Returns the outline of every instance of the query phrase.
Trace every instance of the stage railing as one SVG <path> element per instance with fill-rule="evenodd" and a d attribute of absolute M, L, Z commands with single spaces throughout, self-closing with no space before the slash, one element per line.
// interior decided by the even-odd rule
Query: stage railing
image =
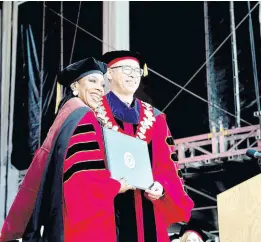
<path fill-rule="evenodd" d="M 260 125 L 253 125 L 239 128 L 235 128 L 227 130 L 221 128 L 219 132 L 210 133 L 174 140 L 177 147 L 179 162 L 182 166 L 182 164 L 198 162 L 203 163 L 203 165 L 213 162 L 220 162 L 226 159 L 240 159 L 245 154 L 247 149 L 253 149 L 261 151 Z"/>

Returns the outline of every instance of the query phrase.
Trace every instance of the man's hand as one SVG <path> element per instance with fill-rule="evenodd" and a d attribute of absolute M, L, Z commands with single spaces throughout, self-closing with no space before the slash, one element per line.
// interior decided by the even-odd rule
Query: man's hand
<path fill-rule="evenodd" d="M 124 193 L 128 190 L 136 190 L 136 188 L 126 183 L 125 179 L 122 179 L 119 181 L 121 185 L 120 189 L 118 193 Z"/>
<path fill-rule="evenodd" d="M 149 199 L 152 201 L 156 200 L 163 196 L 163 187 L 159 182 L 155 181 L 152 187 L 150 188 L 152 189 L 148 189 L 145 191 L 147 194 Z"/>

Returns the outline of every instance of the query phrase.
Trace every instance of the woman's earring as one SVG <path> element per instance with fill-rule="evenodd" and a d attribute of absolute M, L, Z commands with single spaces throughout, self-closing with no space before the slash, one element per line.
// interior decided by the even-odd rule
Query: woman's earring
<path fill-rule="evenodd" d="M 78 90 L 73 90 L 73 94 L 74 96 L 78 96 L 79 92 L 78 94 Z"/>

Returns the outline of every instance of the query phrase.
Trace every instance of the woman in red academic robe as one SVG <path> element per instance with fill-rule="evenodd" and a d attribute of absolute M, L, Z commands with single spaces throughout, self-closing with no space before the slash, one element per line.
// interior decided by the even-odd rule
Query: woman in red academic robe
<path fill-rule="evenodd" d="M 105 168 L 101 129 L 92 110 L 96 107 L 104 92 L 104 80 L 103 76 L 106 72 L 106 65 L 92 58 L 88 58 L 71 65 L 64 69 L 59 77 L 59 82 L 70 90 L 61 102 L 58 114 L 41 148 L 36 152 L 31 165 L 21 185 L 3 226 L 0 238 L 1 242 L 14 240 L 23 237 L 23 241 L 50 241 L 59 242 L 96 241 L 115 241 L 114 207 L 113 202 L 115 196 L 120 192 L 124 192 L 132 187 L 126 185 L 124 181 L 119 182 L 110 178 L 110 174 Z M 42 237 L 40 233 L 42 227 L 45 229 Z M 101 223 L 106 225 L 99 230 Z"/>

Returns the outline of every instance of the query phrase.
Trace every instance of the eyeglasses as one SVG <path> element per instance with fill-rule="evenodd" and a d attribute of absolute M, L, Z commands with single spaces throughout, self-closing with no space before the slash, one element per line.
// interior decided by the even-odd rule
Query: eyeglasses
<path fill-rule="evenodd" d="M 133 70 L 136 75 L 141 77 L 143 74 L 143 70 L 140 68 L 132 68 L 131 66 L 123 65 L 124 66 L 119 66 L 111 67 L 110 69 L 120 68 L 120 67 L 122 68 L 122 72 L 127 75 L 128 75 L 128 76 L 132 74 Z"/>

